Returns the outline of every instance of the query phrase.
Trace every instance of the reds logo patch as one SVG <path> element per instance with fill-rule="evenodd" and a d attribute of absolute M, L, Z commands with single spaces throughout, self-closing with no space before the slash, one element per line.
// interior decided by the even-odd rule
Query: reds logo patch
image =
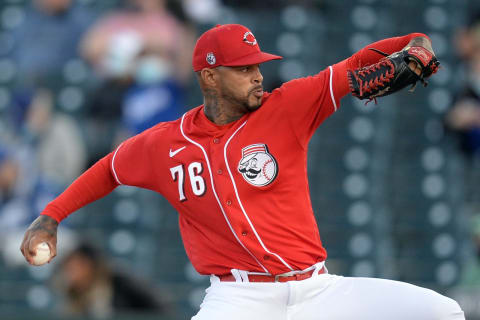
<path fill-rule="evenodd" d="M 268 151 L 266 144 L 253 144 L 242 149 L 242 158 L 239 163 L 238 170 L 249 184 L 256 186 L 265 186 L 273 182 L 277 175 L 278 171 L 278 167 L 275 159 Z"/>
<path fill-rule="evenodd" d="M 248 44 L 252 45 L 256 45 L 257 43 L 257 41 L 253 34 L 249 31 L 246 31 L 243 37 L 243 41 Z"/>

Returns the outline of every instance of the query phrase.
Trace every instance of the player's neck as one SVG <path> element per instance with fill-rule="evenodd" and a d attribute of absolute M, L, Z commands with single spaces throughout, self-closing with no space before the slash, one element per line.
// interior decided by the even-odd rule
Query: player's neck
<path fill-rule="evenodd" d="M 220 98 L 217 93 L 213 90 L 206 90 L 204 93 L 204 112 L 207 118 L 214 123 L 218 125 L 222 125 L 230 123 L 235 121 L 241 118 L 247 111 L 240 106 L 231 105 L 231 103 L 225 100 Z"/>

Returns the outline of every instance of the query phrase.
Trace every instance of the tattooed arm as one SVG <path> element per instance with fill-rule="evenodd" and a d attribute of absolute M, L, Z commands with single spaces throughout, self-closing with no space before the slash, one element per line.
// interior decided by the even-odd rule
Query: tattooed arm
<path fill-rule="evenodd" d="M 56 255 L 57 251 L 56 247 L 57 243 L 57 234 L 58 222 L 54 219 L 48 216 L 44 215 L 40 215 L 36 220 L 34 220 L 25 233 L 20 249 L 26 260 L 31 264 L 33 264 L 33 256 L 36 254 L 35 249 L 37 245 L 43 242 L 47 242 L 50 248 L 51 256 L 48 262 L 50 262 Z"/>

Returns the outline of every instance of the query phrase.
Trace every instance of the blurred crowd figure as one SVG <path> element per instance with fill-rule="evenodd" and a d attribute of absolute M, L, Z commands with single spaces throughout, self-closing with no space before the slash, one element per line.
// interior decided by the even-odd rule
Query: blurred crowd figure
<path fill-rule="evenodd" d="M 33 89 L 25 89 L 15 94 L 11 108 L 13 129 L 18 140 L 17 145 L 28 147 L 32 153 L 29 160 L 36 159 L 38 172 L 48 180 L 62 187 L 68 185 L 81 173 L 85 166 L 86 148 L 78 123 L 69 115 L 55 110 L 54 93 L 48 88 L 38 87 Z"/>
<path fill-rule="evenodd" d="M 131 275 L 131 270 L 121 270 L 113 265 L 111 260 L 106 257 L 101 250 L 87 242 L 81 241 L 78 246 L 69 252 L 58 264 L 51 280 L 55 292 L 58 296 L 56 309 L 64 316 L 85 316 L 95 319 L 113 318 L 115 315 L 132 313 L 139 314 L 154 314 L 158 316 L 165 315 L 174 316 L 174 308 L 159 291 L 144 280 Z"/>
<path fill-rule="evenodd" d="M 455 98 L 453 105 L 447 113 L 445 118 L 447 127 L 457 135 L 459 143 L 460 149 L 465 156 L 468 171 L 467 180 L 467 200 L 472 207 L 474 214 L 480 214 L 480 192 L 478 191 L 480 183 L 480 77 L 480 11 L 477 11 L 470 19 L 467 25 L 459 31 L 457 39 L 457 47 L 459 56 L 462 62 L 465 75 L 465 80 Z"/>
<path fill-rule="evenodd" d="M 62 68 L 69 60 L 78 56 L 77 45 L 86 30 L 94 19 L 93 14 L 81 6 L 76 5 L 74 0 L 34 0 L 28 5 L 23 23 L 13 30 L 14 47 L 10 56 L 16 64 L 17 78 L 20 84 L 31 83 L 55 73 L 60 73 Z"/>
<path fill-rule="evenodd" d="M 465 29 L 460 32 L 458 39 L 457 46 L 460 56 L 465 63 L 466 77 L 465 84 L 458 95 L 453 106 L 447 115 L 447 124 L 453 130 L 459 133 L 461 141 L 462 150 L 470 157 L 480 157 L 480 13 L 474 15 L 470 22 Z"/>

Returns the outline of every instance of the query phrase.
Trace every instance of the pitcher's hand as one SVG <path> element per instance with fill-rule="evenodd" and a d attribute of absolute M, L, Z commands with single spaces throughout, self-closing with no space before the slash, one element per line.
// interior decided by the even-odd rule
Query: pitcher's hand
<path fill-rule="evenodd" d="M 49 245 L 51 257 L 50 255 L 49 263 L 56 255 L 57 251 L 56 244 L 57 246 L 57 234 L 58 222 L 54 219 L 48 216 L 44 215 L 40 215 L 37 219 L 33 221 L 26 231 L 21 245 L 20 249 L 26 260 L 26 261 L 32 265 L 34 265 L 33 261 L 33 257 L 36 254 L 35 249 L 38 244 L 45 242 Z"/>

